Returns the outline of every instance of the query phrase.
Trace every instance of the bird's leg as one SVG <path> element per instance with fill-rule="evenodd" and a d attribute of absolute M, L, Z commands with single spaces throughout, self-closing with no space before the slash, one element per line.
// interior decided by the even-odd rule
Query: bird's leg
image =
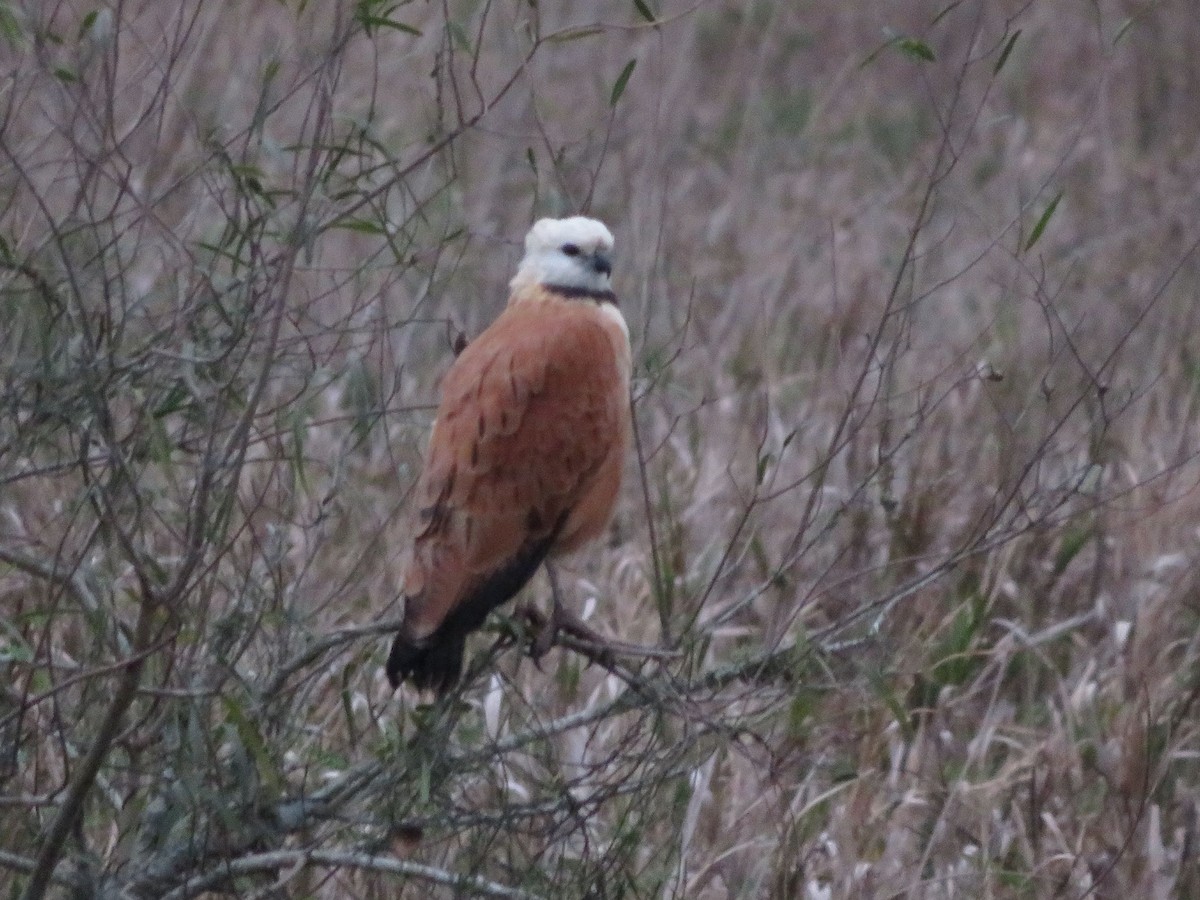
<path fill-rule="evenodd" d="M 548 560 L 545 565 L 551 586 L 552 598 L 552 607 L 549 619 L 542 622 L 530 648 L 530 654 L 536 663 L 554 644 L 561 633 L 606 649 L 610 642 L 592 629 L 563 604 L 556 569 Z"/>
<path fill-rule="evenodd" d="M 553 645 L 558 632 L 563 623 L 566 616 L 565 608 L 563 607 L 556 569 L 547 559 L 544 564 L 550 582 L 552 598 L 552 606 L 549 618 L 543 622 L 530 647 L 530 654 L 534 661 L 538 662 Z"/>

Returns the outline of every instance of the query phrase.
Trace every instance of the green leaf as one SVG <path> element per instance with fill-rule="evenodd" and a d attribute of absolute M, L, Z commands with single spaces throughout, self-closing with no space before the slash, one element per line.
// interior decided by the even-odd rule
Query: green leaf
<path fill-rule="evenodd" d="M 884 32 L 887 40 L 867 56 L 858 68 L 864 68 L 871 64 L 885 51 L 893 47 L 897 48 L 906 55 L 923 62 L 936 61 L 936 56 L 932 49 L 921 40 L 903 35 L 897 34 L 890 28 L 885 28 Z"/>
<path fill-rule="evenodd" d="M 775 461 L 774 455 L 770 453 L 766 453 L 758 458 L 756 469 L 756 484 L 760 486 L 762 485 L 769 469 Z"/>
<path fill-rule="evenodd" d="M 974 595 L 962 603 L 949 626 L 937 642 L 932 653 L 934 664 L 928 677 L 936 688 L 962 685 L 971 677 L 982 663 L 983 655 L 976 646 L 986 622 L 984 614 L 986 604 L 981 595 Z"/>
<path fill-rule="evenodd" d="M 292 438 L 292 448 L 291 458 L 292 466 L 300 485 L 306 492 L 310 490 L 305 463 L 304 447 L 307 435 L 307 418 L 303 410 L 295 409 L 289 414 Z"/>
<path fill-rule="evenodd" d="M 166 396 L 151 413 L 155 419 L 160 419 L 180 410 L 186 406 L 189 398 L 189 393 L 183 381 L 176 381 Z"/>
<path fill-rule="evenodd" d="M 1036 223 L 1023 249 L 1027 253 L 1041 237 L 1049 221 L 1063 196 L 1061 189 L 1049 203 Z"/>
<path fill-rule="evenodd" d="M 77 40 L 83 40 L 90 30 L 96 21 L 99 13 L 99 10 L 92 10 L 85 15 L 81 22 L 77 35 Z"/>
<path fill-rule="evenodd" d="M 614 107 L 624 92 L 630 77 L 636 65 L 636 59 L 631 59 L 622 70 L 613 86 L 610 98 L 610 107 Z"/>
<path fill-rule="evenodd" d="M 564 43 L 594 36 L 603 32 L 603 27 L 598 25 L 566 29 L 548 36 L 546 41 L 556 43 Z"/>
<path fill-rule="evenodd" d="M 378 0 L 358 0 L 355 11 L 355 19 L 362 25 L 367 36 L 371 37 L 377 29 L 388 28 L 416 36 L 422 35 L 420 30 L 408 24 L 389 18 L 389 14 L 398 7 Z"/>
<path fill-rule="evenodd" d="M 472 53 L 472 47 L 470 37 L 461 24 L 456 21 L 451 21 L 447 23 L 447 27 L 453 42 L 462 50 L 466 53 Z"/>
<path fill-rule="evenodd" d="M 639 14 L 649 22 L 654 23 L 658 20 L 656 16 L 644 0 L 633 0 L 635 7 Z"/>
<path fill-rule="evenodd" d="M 68 68 L 63 66 L 58 66 L 53 69 L 53 74 L 61 81 L 65 83 L 73 83 L 78 81 L 76 74 Z"/>
<path fill-rule="evenodd" d="M 421 30 L 414 26 L 405 23 L 390 19 L 381 19 L 377 18 L 372 21 L 376 26 L 388 28 L 417 37 L 423 36 Z"/>
<path fill-rule="evenodd" d="M 1073 559 L 1084 549 L 1094 536 L 1094 531 L 1090 524 L 1070 526 L 1064 534 L 1054 560 L 1053 571 L 1056 576 L 1062 574 L 1070 564 Z"/>
<path fill-rule="evenodd" d="M 332 228 L 372 235 L 386 235 L 388 230 L 376 221 L 359 218 L 349 218 L 340 220 L 333 224 Z"/>
<path fill-rule="evenodd" d="M 25 36 L 18 18 L 11 3 L 6 2 L 0 2 L 0 33 L 11 48 L 18 49 L 23 45 Z"/>
<path fill-rule="evenodd" d="M 261 181 L 263 177 L 263 171 L 258 167 L 252 164 L 233 164 L 229 167 L 231 172 L 237 179 L 252 179 L 256 181 Z"/>
<path fill-rule="evenodd" d="M 1022 29 L 1017 29 L 1009 38 L 1002 50 L 998 60 L 993 70 L 993 74 L 998 74 L 1006 63 L 1014 47 L 1016 42 L 1022 33 Z"/>
<path fill-rule="evenodd" d="M 931 62 L 936 61 L 936 56 L 932 49 L 925 43 L 915 38 L 907 37 L 903 37 L 897 40 L 897 47 L 904 53 L 914 59 L 924 62 Z"/>

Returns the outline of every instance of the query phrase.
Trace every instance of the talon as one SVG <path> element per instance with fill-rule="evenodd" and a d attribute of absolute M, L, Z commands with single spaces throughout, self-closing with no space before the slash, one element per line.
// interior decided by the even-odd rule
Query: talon
<path fill-rule="evenodd" d="M 556 637 L 557 629 L 552 619 L 547 619 L 533 604 L 525 604 L 517 610 L 518 616 L 524 619 L 530 635 L 528 655 L 541 672 L 541 659 L 553 645 Z"/>

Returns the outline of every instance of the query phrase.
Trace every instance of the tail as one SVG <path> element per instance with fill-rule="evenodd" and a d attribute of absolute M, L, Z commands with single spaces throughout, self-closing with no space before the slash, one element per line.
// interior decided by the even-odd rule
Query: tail
<path fill-rule="evenodd" d="M 398 687 L 401 682 L 408 679 L 419 689 L 432 689 L 440 695 L 445 693 L 458 681 L 462 671 L 465 640 L 465 634 L 435 634 L 424 642 L 419 643 L 411 641 L 400 632 L 394 640 L 386 665 L 386 674 L 393 687 Z"/>
<path fill-rule="evenodd" d="M 406 637 L 402 628 L 394 641 L 385 669 L 393 688 L 408 678 L 419 689 L 433 689 L 439 694 L 444 694 L 457 683 L 461 675 L 466 636 L 481 626 L 489 613 L 498 606 L 512 598 L 529 580 L 545 558 L 567 516 L 564 511 L 552 531 L 535 541 L 528 543 L 507 563 L 471 585 L 459 601 L 450 610 L 436 631 L 419 642 Z"/>

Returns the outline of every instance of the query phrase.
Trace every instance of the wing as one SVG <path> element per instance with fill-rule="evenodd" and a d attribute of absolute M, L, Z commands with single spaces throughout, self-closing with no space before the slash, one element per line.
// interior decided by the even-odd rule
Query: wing
<path fill-rule="evenodd" d="M 626 379 L 611 340 L 590 306 L 567 302 L 513 306 L 465 349 L 445 377 L 442 399 L 417 493 L 417 532 L 405 580 L 406 609 L 403 636 L 412 643 L 427 641 L 441 629 L 448 640 L 478 626 L 490 610 L 518 592 L 553 546 L 575 505 L 589 492 L 608 459 L 623 456 Z"/>

